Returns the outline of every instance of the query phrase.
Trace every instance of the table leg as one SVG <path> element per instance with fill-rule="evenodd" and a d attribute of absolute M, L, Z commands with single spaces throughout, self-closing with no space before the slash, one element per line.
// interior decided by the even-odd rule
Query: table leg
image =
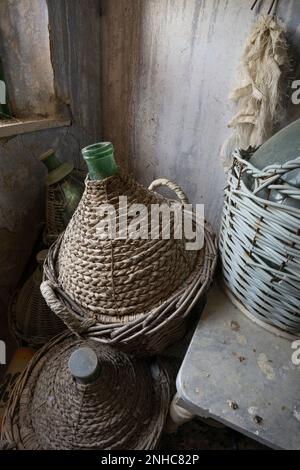
<path fill-rule="evenodd" d="M 170 408 L 169 416 L 166 427 L 166 432 L 171 433 L 176 432 L 178 428 L 182 425 L 187 422 L 192 421 L 195 415 L 194 415 L 180 406 L 178 403 L 179 398 L 178 394 L 176 394 L 173 399 Z"/>

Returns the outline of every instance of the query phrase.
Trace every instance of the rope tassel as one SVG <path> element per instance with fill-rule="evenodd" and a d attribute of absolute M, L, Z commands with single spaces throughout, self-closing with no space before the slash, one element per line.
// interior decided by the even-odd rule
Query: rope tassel
<path fill-rule="evenodd" d="M 232 161 L 232 153 L 237 148 L 247 149 L 249 146 L 258 147 L 274 134 L 275 125 L 282 120 L 285 114 L 288 78 L 291 68 L 291 63 L 288 50 L 288 45 L 285 35 L 284 29 L 273 16 L 262 16 L 248 40 L 240 63 L 237 84 L 230 97 L 237 105 L 237 113 L 230 122 L 228 126 L 233 129 L 233 133 L 224 143 L 221 152 L 221 159 L 226 170 L 230 168 Z"/>

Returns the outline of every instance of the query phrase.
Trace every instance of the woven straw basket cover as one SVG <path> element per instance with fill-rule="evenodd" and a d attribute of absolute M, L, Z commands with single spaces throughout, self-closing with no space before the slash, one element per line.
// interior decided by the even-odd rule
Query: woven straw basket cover
<path fill-rule="evenodd" d="M 43 236 L 45 244 L 49 246 L 56 241 L 60 234 L 65 230 L 66 226 L 65 218 L 66 218 L 65 210 L 67 205 L 67 201 L 65 201 L 65 196 L 60 184 L 47 185 L 46 190 L 46 224 L 45 231 Z M 73 173 L 79 180 L 84 181 L 86 175 L 86 171 L 79 169 L 74 169 Z"/>
<path fill-rule="evenodd" d="M 248 152 L 236 152 L 233 166 L 229 176 L 228 184 L 225 193 L 225 201 L 222 225 L 220 237 L 220 248 L 224 281 L 233 301 L 237 303 L 246 314 L 263 326 L 270 325 L 280 329 L 277 334 L 288 335 L 300 335 L 300 212 L 298 208 L 285 205 L 263 199 L 256 195 L 261 191 L 275 190 L 296 200 L 300 200 L 300 190 L 279 178 L 289 171 L 300 169 L 300 157 L 283 165 L 275 165 L 259 170 L 252 166 L 247 159 L 252 154 Z M 246 173 L 256 181 L 255 194 L 248 190 L 243 180 Z"/>
<path fill-rule="evenodd" d="M 50 246 L 66 228 L 66 225 L 63 218 L 64 209 L 64 205 L 58 202 L 60 198 L 57 196 L 63 197 L 62 191 L 59 185 L 55 185 L 53 186 L 48 186 L 47 189 L 46 220 L 46 230 L 44 234 L 44 239 L 47 246 Z"/>
<path fill-rule="evenodd" d="M 42 346 L 55 336 L 63 332 L 66 328 L 65 324 L 53 313 L 46 303 L 40 291 L 40 284 L 32 275 L 20 290 L 16 293 L 11 304 L 9 314 L 9 321 L 11 330 L 18 341 L 26 343 L 33 348 Z"/>
<path fill-rule="evenodd" d="M 39 450 L 105 449 L 114 450 L 131 450 L 154 449 L 159 441 L 169 409 L 170 393 L 168 376 L 162 364 L 131 357 L 108 346 L 92 341 L 83 341 L 67 334 L 53 340 L 36 354 L 18 381 L 4 418 L 2 440 L 8 448 Z M 72 352 L 82 346 L 89 346 L 97 353 L 100 367 L 100 374 L 97 380 L 87 385 L 77 383 L 69 371 L 68 362 Z"/>
<path fill-rule="evenodd" d="M 150 204 L 175 203 L 145 188 L 125 173 L 121 172 L 119 174 L 101 181 L 86 181 L 86 188 L 81 201 L 65 232 L 51 248 L 44 266 L 45 281 L 40 288 L 48 304 L 72 330 L 114 345 L 130 353 L 153 354 L 160 352 L 168 345 L 184 334 L 185 320 L 193 306 L 206 291 L 210 285 L 216 262 L 216 242 L 210 227 L 206 223 L 204 247 L 198 251 L 188 251 L 185 247 L 185 240 L 174 239 L 166 240 L 159 239 L 139 240 L 126 239 L 101 240 L 96 228 L 99 221 L 99 205 L 108 203 L 113 205 L 119 218 L 119 196 L 128 196 L 128 207 L 133 203 L 142 203 L 150 210 Z M 163 184 L 174 190 L 181 202 L 186 202 L 186 196 L 175 184 L 165 180 L 158 180 L 150 187 L 153 189 Z M 175 218 L 171 218 L 171 233 Z M 148 231 L 148 220 L 143 221 Z"/>

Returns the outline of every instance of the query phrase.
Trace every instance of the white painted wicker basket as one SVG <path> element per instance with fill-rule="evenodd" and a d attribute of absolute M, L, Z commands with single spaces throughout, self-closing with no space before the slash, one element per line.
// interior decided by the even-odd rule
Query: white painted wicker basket
<path fill-rule="evenodd" d="M 279 328 L 278 334 L 300 336 L 300 209 L 268 200 L 268 194 L 274 190 L 295 200 L 300 200 L 300 189 L 290 185 L 280 178 L 289 171 L 300 168 L 300 157 L 283 165 L 273 165 L 259 171 L 247 161 L 252 152 L 238 152 L 234 153 L 234 160 L 225 191 L 225 199 L 222 224 L 219 242 L 222 262 L 222 269 L 225 286 L 232 300 L 250 317 L 264 326 Z M 254 190 L 250 191 L 245 183 L 246 176 L 254 179 Z M 262 193 L 262 189 L 267 198 L 263 199 L 257 195 Z"/>

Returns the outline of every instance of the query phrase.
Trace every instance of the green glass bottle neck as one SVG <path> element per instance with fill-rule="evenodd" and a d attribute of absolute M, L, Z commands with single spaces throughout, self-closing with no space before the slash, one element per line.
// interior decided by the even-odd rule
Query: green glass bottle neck
<path fill-rule="evenodd" d="M 49 185 L 57 183 L 63 179 L 67 176 L 73 171 L 74 167 L 71 163 L 61 163 L 56 156 L 54 151 L 51 149 L 45 153 L 40 157 L 40 161 L 45 165 L 48 171 L 48 176 L 47 180 Z"/>
<path fill-rule="evenodd" d="M 57 168 L 61 165 L 61 163 L 57 158 L 54 151 L 51 148 L 49 151 L 43 154 L 40 158 L 40 159 L 44 165 L 45 165 L 48 170 L 48 172 L 50 172 Z"/>
<path fill-rule="evenodd" d="M 114 154 L 114 149 L 112 144 L 108 142 L 101 142 L 89 146 L 83 149 L 82 152 L 83 158 L 85 159 L 89 172 L 89 176 L 91 180 L 101 180 L 114 175 L 118 172 L 118 168 L 115 161 Z"/>

